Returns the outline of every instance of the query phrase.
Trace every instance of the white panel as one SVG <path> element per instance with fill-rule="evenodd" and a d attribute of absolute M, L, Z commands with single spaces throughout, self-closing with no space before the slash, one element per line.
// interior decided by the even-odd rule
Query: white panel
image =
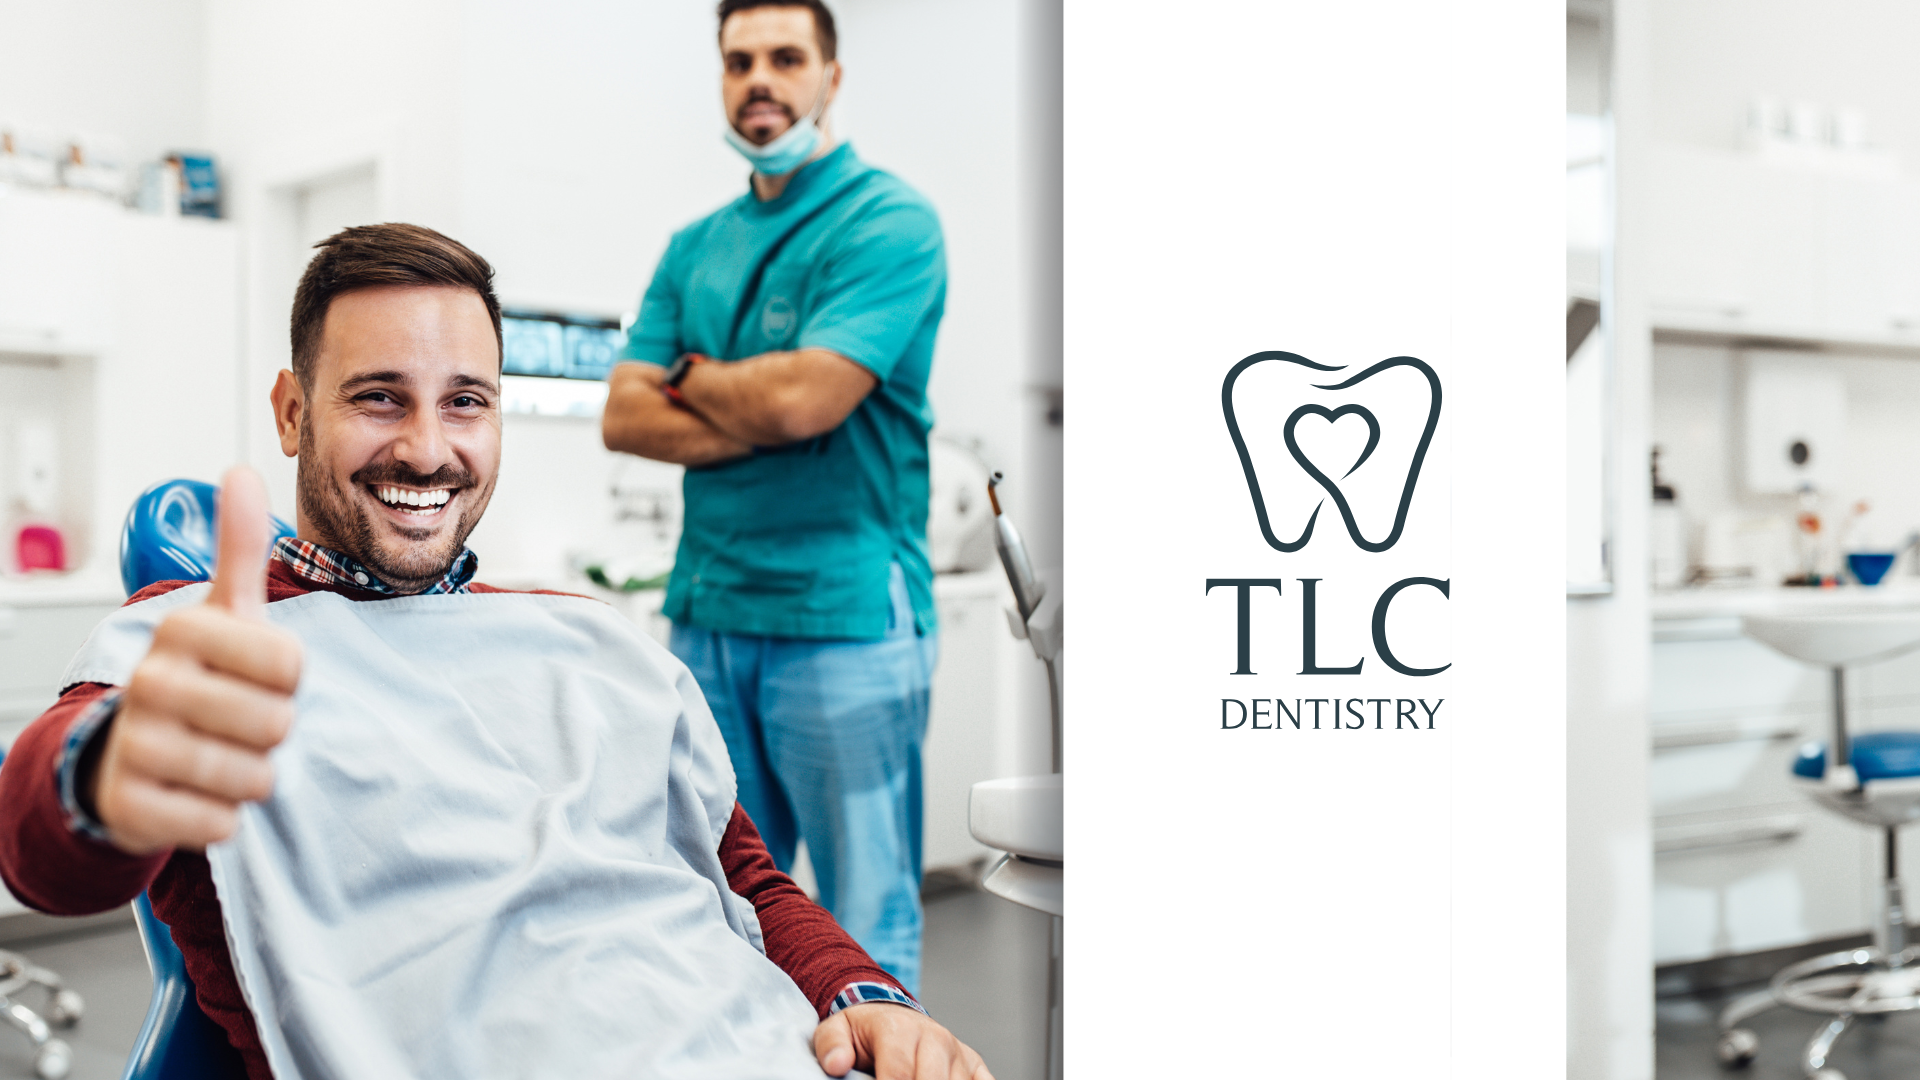
<path fill-rule="evenodd" d="M 1001 777 L 1008 754 L 1002 739 L 1000 691 L 1013 664 L 1038 665 L 1026 643 L 1012 639 L 1000 609 L 1012 601 L 998 567 L 982 573 L 943 575 L 935 580 L 940 624 L 940 658 L 933 685 L 931 711 L 923 752 L 924 772 L 924 864 L 927 868 L 960 867 L 987 856 L 990 851 L 972 839 L 968 824 L 968 799 L 973 783 Z"/>
<path fill-rule="evenodd" d="M 1437 1075 L 1538 1077 L 1564 1068 L 1565 839 L 1563 506 L 1564 14 L 1548 5 L 1478 1 L 1460 4 L 1192 4 L 1117 14 L 1111 4 L 1067 6 L 1067 380 L 1075 405 L 1067 439 L 1067 588 L 1075 609 L 1066 739 L 1069 969 L 1067 1045 L 1074 1075 L 1133 1076 L 1146 1061 L 1193 1073 L 1353 1074 L 1355 1046 L 1379 1044 L 1379 1012 L 1353 1005 L 1377 997 L 1383 968 L 1354 958 L 1383 932 L 1430 944 L 1419 964 L 1394 970 L 1395 994 L 1417 1002 L 1503 1002 L 1502 1052 L 1486 1054 L 1484 1009 L 1414 1010 L 1396 1014 L 1394 1038 Z M 1375 555 L 1354 544 L 1329 502 L 1307 547 L 1285 554 L 1263 539 L 1222 409 L 1224 376 L 1243 356 L 1281 349 L 1354 373 L 1392 356 L 1422 357 L 1444 382 L 1444 408 L 1401 540 Z M 1332 699 L 1361 702 L 1363 727 L 1222 730 L 1222 698 Z M 1433 677 L 1388 670 L 1370 633 L 1371 610 L 1386 584 L 1422 574 L 1452 582 L 1450 601 L 1429 589 L 1393 612 L 1409 658 L 1454 666 Z M 1275 385 L 1236 401 L 1267 437 L 1256 471 L 1291 458 L 1274 432 L 1308 391 Z M 1210 576 L 1286 579 L 1253 599 L 1253 674 L 1236 676 L 1236 590 L 1204 587 Z M 1358 675 L 1303 674 L 1304 583 L 1316 579 L 1321 664 L 1364 663 Z M 1370 700 L 1446 699 L 1432 730 L 1376 724 Z M 1152 92 L 1116 93 L 1115 58 L 1145 58 Z M 1376 459 L 1390 453 L 1389 413 L 1407 398 L 1355 390 L 1384 426 Z M 1548 966 L 1516 996 L 1510 960 L 1515 943 Z M 1208 986 L 1207 993 L 1158 995 L 1152 1024 L 1138 1023 L 1142 986 Z M 1323 415 L 1309 460 L 1332 462 L 1340 435 Z M 1179 948 L 1141 950 L 1141 926 L 1175 928 Z"/>
<path fill-rule="evenodd" d="M 1656 842 L 1682 837 L 1701 846 L 1659 854 L 1655 860 L 1654 915 L 1654 962 L 1664 964 L 1785 946 L 1865 931 L 1870 924 L 1871 877 L 1868 871 L 1877 838 L 1875 832 L 1820 810 L 1809 802 L 1790 802 L 1759 810 L 1665 821 L 1655 829 Z M 1778 820 L 1797 820 L 1801 832 L 1788 840 L 1734 842 L 1714 847 L 1706 843 L 1716 832 L 1733 842 Z"/>
<path fill-rule="evenodd" d="M 1670 719 L 1695 719 L 1716 715 L 1781 715 L 1824 714 L 1830 697 L 1827 677 L 1822 670 L 1791 660 L 1748 638 L 1722 640 L 1657 642 L 1652 649 L 1650 712 L 1656 725 Z"/>
<path fill-rule="evenodd" d="M 1749 490 L 1763 494 L 1791 494 L 1810 484 L 1816 491 L 1829 489 L 1847 467 L 1847 394 L 1843 377 L 1815 357 L 1750 354 L 1746 357 L 1742 435 L 1744 474 Z M 1794 461 L 1796 445 L 1807 451 L 1803 461 Z"/>

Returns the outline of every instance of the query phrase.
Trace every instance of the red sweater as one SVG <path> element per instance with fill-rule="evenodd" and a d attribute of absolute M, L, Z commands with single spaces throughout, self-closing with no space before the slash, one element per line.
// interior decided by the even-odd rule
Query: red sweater
<path fill-rule="evenodd" d="M 204 854 L 168 851 L 138 858 L 71 830 L 59 795 L 57 774 L 67 730 L 108 687 L 87 682 L 72 687 L 19 737 L 0 768 L 0 879 L 25 904 L 55 915 L 85 915 L 115 908 L 147 890 L 156 915 L 170 927 L 204 1012 L 223 1028 L 244 1059 L 249 1080 L 272 1080 L 252 1016 L 241 994 L 227 946 L 218 899 Z M 760 921 L 767 956 L 785 971 L 824 1017 L 837 993 L 856 981 L 899 986 L 835 922 L 775 866 L 752 822 L 737 804 L 718 851 L 732 891 L 751 902 Z M 324 588 L 357 600 L 378 601 L 379 594 L 309 582 L 277 560 L 269 563 L 267 594 L 270 603 Z M 189 582 L 162 582 L 141 591 L 129 603 L 164 594 Z M 476 593 L 504 591 L 476 583 L 469 588 Z"/>

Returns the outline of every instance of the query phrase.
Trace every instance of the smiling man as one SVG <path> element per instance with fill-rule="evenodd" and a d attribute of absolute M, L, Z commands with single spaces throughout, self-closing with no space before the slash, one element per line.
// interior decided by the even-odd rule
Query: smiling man
<path fill-rule="evenodd" d="M 901 180 L 865 163 L 833 137 L 830 115 L 843 74 L 833 16 L 819 0 L 723 0 L 717 9 L 726 138 L 752 165 L 748 192 L 673 236 L 642 301 L 620 364 L 612 372 L 602 428 L 606 447 L 685 466 L 683 528 L 663 610 L 673 622 L 671 649 L 694 671 L 725 736 L 740 783 L 740 800 L 762 829 L 777 866 L 790 868 L 804 839 L 823 905 L 908 990 L 916 989 L 921 959 L 921 754 L 937 647 L 932 570 L 925 534 L 929 497 L 929 375 L 948 282 L 943 234 L 931 204 Z"/>
<path fill-rule="evenodd" d="M 283 450 L 299 459 L 298 535 L 267 547 L 264 494 L 256 475 L 235 469 L 221 494 L 218 562 L 212 583 L 158 582 L 103 623 L 68 670 L 61 700 L 22 734 L 0 770 L 0 877 L 27 904 L 60 915 L 109 910 L 145 890 L 182 951 L 202 1009 L 222 1027 L 247 1077 L 814 1077 L 865 1068 L 885 1080 L 989 1080 L 984 1064 L 919 1007 L 775 867 L 736 797 L 724 743 L 688 670 L 604 605 L 581 597 L 505 592 L 472 581 L 478 560 L 464 544 L 491 497 L 501 455 L 499 310 L 487 263 L 455 241 L 415 225 L 350 228 L 324 242 L 297 289 L 292 323 L 293 363 L 271 395 Z"/>

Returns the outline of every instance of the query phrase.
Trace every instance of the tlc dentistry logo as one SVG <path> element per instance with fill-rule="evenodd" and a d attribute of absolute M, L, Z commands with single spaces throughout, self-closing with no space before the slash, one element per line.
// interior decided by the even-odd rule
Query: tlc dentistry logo
<path fill-rule="evenodd" d="M 1444 569 L 1448 548 L 1445 497 L 1418 499 L 1442 414 L 1442 382 L 1430 364 L 1409 355 L 1385 359 L 1354 372 L 1288 352 L 1266 351 L 1243 358 L 1228 371 L 1221 386 L 1222 414 L 1245 480 L 1254 524 L 1272 554 L 1264 576 L 1208 577 L 1206 593 L 1230 589 L 1235 597 L 1235 676 L 1257 676 L 1289 658 L 1286 607 L 1295 609 L 1300 680 L 1221 698 L 1222 730 L 1433 730 L 1444 699 L 1405 695 L 1430 688 L 1407 680 L 1429 678 L 1448 670 L 1444 605 L 1452 590 Z M 1255 596 L 1280 598 L 1282 618 L 1272 619 L 1272 600 L 1261 600 L 1264 620 L 1255 620 Z"/>

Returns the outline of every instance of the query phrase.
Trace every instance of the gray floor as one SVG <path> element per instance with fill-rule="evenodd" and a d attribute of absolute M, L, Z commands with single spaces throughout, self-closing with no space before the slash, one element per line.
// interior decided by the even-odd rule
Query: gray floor
<path fill-rule="evenodd" d="M 1717 1032 L 1714 1018 L 1727 996 L 1704 996 L 1664 999 L 1656 1003 L 1656 1080 L 1803 1080 L 1799 1059 L 1808 1040 L 1828 1018 L 1787 1008 L 1776 1008 L 1751 1019 L 1746 1025 L 1759 1036 L 1760 1048 L 1757 1059 L 1743 1070 L 1731 1071 L 1718 1068 L 1713 1050 Z M 1848 1080 L 1907 1080 L 1920 1075 L 1920 1014 L 1909 1013 L 1884 1018 L 1859 1020 L 1837 1041 L 1827 1065 L 1841 1071 Z"/>
<path fill-rule="evenodd" d="M 85 998 L 86 1014 L 76 1027 L 56 1033 L 74 1048 L 72 1080 L 118 1080 L 145 1014 L 151 987 L 146 961 L 134 926 L 129 921 L 111 929 L 98 929 L 6 944 L 5 948 L 22 953 L 36 963 L 54 971 Z M 0 1029 L 0 1079 L 32 1078 L 32 1042 L 10 1029 Z M 44 994 L 30 992 L 21 996 L 26 1005 L 39 1010 L 44 1004 Z"/>
<path fill-rule="evenodd" d="M 1045 914 L 1011 903 L 974 888 L 927 896 L 922 1000 L 929 1013 L 982 1055 L 997 1080 L 1043 1080 L 1050 920 Z"/>
<path fill-rule="evenodd" d="M 983 1055 L 998 1080 L 1042 1080 L 1048 937 L 1048 917 L 971 888 L 943 892 L 927 897 L 923 1000 L 932 1014 Z M 60 1033 L 75 1049 L 71 1080 L 118 1080 L 143 1018 L 151 985 L 137 932 L 131 925 L 59 935 L 6 945 L 57 972 L 86 998 L 87 1014 L 76 1028 Z M 0 1080 L 32 1077 L 30 1042 L 8 1030 L 0 1030 Z M 35 1008 L 44 1003 L 36 993 L 25 1000 Z"/>

